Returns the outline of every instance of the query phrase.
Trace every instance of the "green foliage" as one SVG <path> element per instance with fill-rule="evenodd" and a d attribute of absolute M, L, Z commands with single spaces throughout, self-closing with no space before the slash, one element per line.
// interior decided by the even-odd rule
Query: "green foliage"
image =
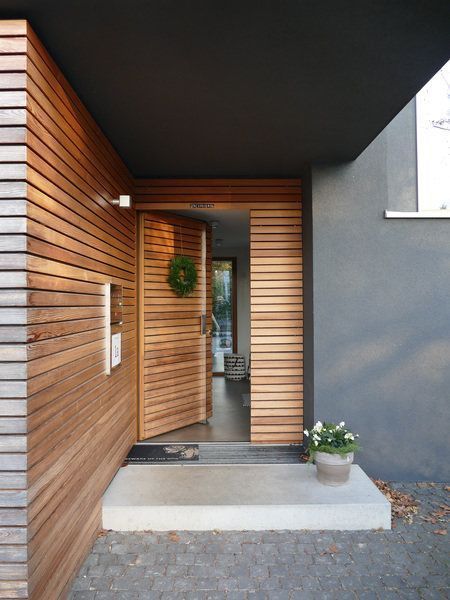
<path fill-rule="evenodd" d="M 168 282 L 173 291 L 180 297 L 185 297 L 190 295 L 196 287 L 197 283 L 197 271 L 193 260 L 184 256 L 176 256 L 170 261 Z"/>
<path fill-rule="evenodd" d="M 348 453 L 358 451 L 359 445 L 355 439 L 359 437 L 358 434 L 354 434 L 346 427 L 344 422 L 336 424 L 318 421 L 313 429 L 304 431 L 305 436 L 310 439 L 309 450 L 310 458 L 316 452 L 323 452 L 331 454 L 336 454 L 343 455 Z"/>

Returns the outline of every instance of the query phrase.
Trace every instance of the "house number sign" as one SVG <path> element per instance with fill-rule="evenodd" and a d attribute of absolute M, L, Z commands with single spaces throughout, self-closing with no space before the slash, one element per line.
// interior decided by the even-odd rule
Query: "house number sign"
<path fill-rule="evenodd" d="M 121 362 L 121 333 L 116 333 L 111 336 L 111 368 L 118 366 Z"/>
<path fill-rule="evenodd" d="M 191 205 L 190 203 L 190 208 L 197 209 L 207 209 L 214 208 L 214 203 L 192 203 Z"/>

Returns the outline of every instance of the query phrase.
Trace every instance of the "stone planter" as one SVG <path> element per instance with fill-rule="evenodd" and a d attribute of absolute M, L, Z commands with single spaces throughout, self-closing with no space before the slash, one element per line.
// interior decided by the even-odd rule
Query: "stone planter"
<path fill-rule="evenodd" d="M 314 460 L 317 471 L 317 477 L 320 483 L 331 486 L 337 486 L 345 484 L 349 479 L 352 461 L 353 463 L 354 453 L 349 453 L 344 455 L 336 454 L 332 454 L 321 452 L 314 452 Z"/>

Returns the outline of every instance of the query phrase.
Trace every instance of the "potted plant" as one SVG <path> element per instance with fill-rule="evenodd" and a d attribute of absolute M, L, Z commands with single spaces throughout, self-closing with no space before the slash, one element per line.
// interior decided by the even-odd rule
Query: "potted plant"
<path fill-rule="evenodd" d="M 341 422 L 337 424 L 317 421 L 313 429 L 304 431 L 305 436 L 309 438 L 309 450 L 310 461 L 314 461 L 317 469 L 317 477 L 320 482 L 326 485 L 335 486 L 344 484 L 348 481 L 355 451 L 359 450 L 359 446 L 356 440 L 359 436 L 353 433 L 345 426 L 345 422 Z"/>

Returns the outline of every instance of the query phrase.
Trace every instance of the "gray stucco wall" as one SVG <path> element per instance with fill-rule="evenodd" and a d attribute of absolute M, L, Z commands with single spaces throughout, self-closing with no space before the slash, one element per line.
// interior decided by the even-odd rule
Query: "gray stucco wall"
<path fill-rule="evenodd" d="M 416 210 L 415 107 L 411 102 L 354 163 L 336 166 L 314 166 L 312 171 L 314 336 L 314 411 L 316 420 L 344 420 L 361 435 L 362 450 L 357 460 L 371 476 L 402 480 L 450 480 L 449 460 L 450 350 L 450 219 L 434 220 L 385 220 L 383 210 Z"/>

